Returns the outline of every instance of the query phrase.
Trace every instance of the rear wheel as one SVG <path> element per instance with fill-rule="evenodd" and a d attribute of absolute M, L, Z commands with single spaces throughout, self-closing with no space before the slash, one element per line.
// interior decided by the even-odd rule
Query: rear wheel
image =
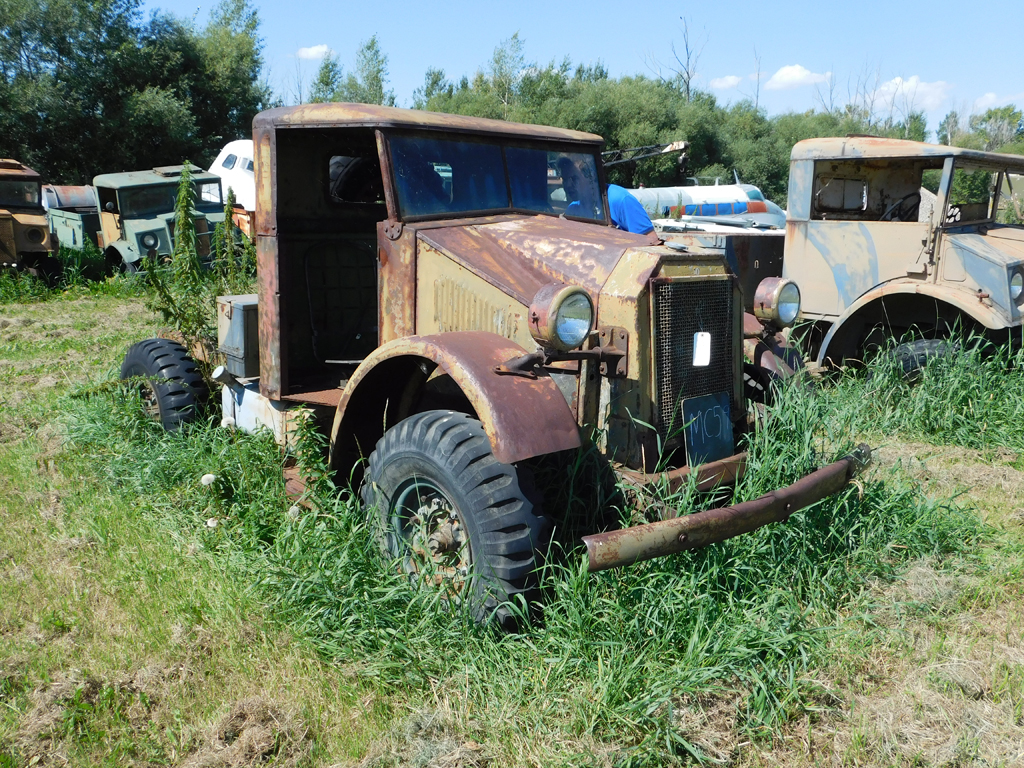
<path fill-rule="evenodd" d="M 959 345 L 944 339 L 921 339 L 911 342 L 905 342 L 896 346 L 891 353 L 892 357 L 906 377 L 915 377 L 930 360 L 942 357 L 948 357 L 959 350 Z"/>
<path fill-rule="evenodd" d="M 520 594 L 528 601 L 536 596 L 538 558 L 547 539 L 548 525 L 538 505 L 524 494 L 517 467 L 496 461 L 481 423 L 461 412 L 435 410 L 412 416 L 387 431 L 371 455 L 361 494 L 364 502 L 381 526 L 381 542 L 387 555 L 397 560 L 403 572 L 420 584 L 440 589 L 445 600 L 453 605 L 465 605 L 478 622 L 496 620 L 508 629 L 515 625 L 506 602 Z"/>
<path fill-rule="evenodd" d="M 139 342 L 128 350 L 121 368 L 121 379 L 140 378 L 139 388 L 146 413 L 159 422 L 169 431 L 174 431 L 182 424 L 195 421 L 209 394 L 208 387 L 194 361 L 183 346 L 177 342 L 158 338 Z"/>

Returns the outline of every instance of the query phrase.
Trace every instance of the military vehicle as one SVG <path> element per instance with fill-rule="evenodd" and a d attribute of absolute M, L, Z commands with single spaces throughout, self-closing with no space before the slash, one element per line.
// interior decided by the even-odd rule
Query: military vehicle
<path fill-rule="evenodd" d="M 60 230 L 70 232 L 77 247 L 87 239 L 93 239 L 104 253 L 110 266 L 128 272 L 138 272 L 142 256 L 161 257 L 173 253 L 176 195 L 183 165 L 158 167 L 151 170 L 99 175 L 93 181 L 97 208 L 99 212 L 99 232 L 93 232 L 95 212 L 66 209 L 59 214 Z M 210 237 L 216 224 L 224 221 L 224 205 L 219 177 L 192 166 L 191 171 L 196 193 L 196 210 L 195 223 L 200 257 L 209 257 L 211 250 Z"/>
<path fill-rule="evenodd" d="M 41 198 L 41 179 L 39 174 L 16 160 L 0 158 L 0 267 L 22 269 L 39 277 L 51 280 L 60 275 L 61 269 L 60 263 L 53 254 L 57 247 L 56 240 L 51 236 Z"/>
<path fill-rule="evenodd" d="M 591 442 L 622 481 L 638 486 L 695 482 L 704 490 L 737 479 L 747 467 L 738 439 L 749 427 L 743 384 L 745 336 L 775 337 L 799 310 L 799 289 L 775 277 L 760 286 L 759 320 L 744 313 L 738 280 L 720 253 L 667 247 L 655 236 L 620 232 L 609 223 L 600 137 L 570 130 L 368 105 L 320 104 L 263 111 L 254 120 L 259 297 L 223 297 L 219 309 L 221 347 L 228 360 L 212 377 L 222 383 L 222 414 L 239 428 L 268 427 L 282 444 L 288 443 L 297 409 L 311 409 L 330 432 L 330 465 L 341 483 L 353 479 L 387 552 L 410 577 L 441 585 L 481 619 L 509 617 L 505 602 L 517 595 L 533 598 L 538 560 L 547 546 L 552 520 L 527 477 L 526 464 Z M 653 523 L 585 538 L 593 571 L 717 542 L 767 524 L 840 489 L 868 458 L 867 448 L 745 505 L 690 514 L 688 509 Z M 180 344 L 152 339 L 131 348 L 122 373 L 151 378 L 160 417 L 184 420 L 181 395 L 192 388 Z M 556 173 L 567 158 L 578 171 L 571 179 Z M 301 478 L 291 477 L 289 488 L 301 492 Z"/>
<path fill-rule="evenodd" d="M 1024 157 L 908 141 L 860 137 L 813 139 L 797 143 L 792 152 L 783 276 L 799 276 L 805 294 L 800 316 L 814 325 L 814 344 L 819 364 L 857 358 L 911 330 L 924 336 L 898 352 L 911 363 L 921 362 L 954 332 L 976 330 L 1002 341 L 1021 328 L 1024 314 L 1024 226 L 1000 222 L 1009 214 L 1020 222 L 1020 202 L 1024 193 Z"/>

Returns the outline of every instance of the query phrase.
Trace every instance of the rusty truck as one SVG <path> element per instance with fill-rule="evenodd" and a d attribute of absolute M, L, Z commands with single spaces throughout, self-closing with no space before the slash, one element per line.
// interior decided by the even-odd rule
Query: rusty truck
<path fill-rule="evenodd" d="M 389 556 L 411 577 L 442 584 L 480 619 L 507 618 L 506 601 L 518 595 L 530 598 L 550 531 L 550 512 L 523 477 L 523 463 L 593 444 L 622 482 L 638 486 L 693 482 L 705 490 L 741 477 L 747 464 L 739 438 L 749 427 L 743 384 L 745 337 L 775 337 L 799 310 L 799 292 L 791 281 L 771 277 L 762 287 L 761 319 L 745 314 L 738 280 L 719 252 L 665 246 L 656 236 L 620 232 L 610 224 L 599 136 L 570 130 L 369 105 L 319 104 L 269 110 L 254 118 L 258 294 L 219 300 L 220 343 L 227 362 L 216 370 L 225 422 L 246 429 L 266 428 L 287 444 L 297 409 L 313 410 L 330 433 L 330 466 L 340 481 L 352 480 Z M 840 489 L 869 457 L 865 448 L 764 497 L 736 506 L 690 514 L 689 508 L 650 524 L 587 536 L 589 567 L 596 571 L 713 543 L 782 519 Z M 151 378 L 153 401 L 164 423 L 181 421 L 190 388 L 200 385 L 179 344 L 154 338 L 130 349 L 121 373 Z M 579 173 L 572 185 L 558 171 L 568 160 Z"/>
<path fill-rule="evenodd" d="M 0 266 L 24 270 L 38 277 L 51 280 L 60 275 L 61 265 L 54 253 L 57 247 L 56 239 L 51 235 L 41 197 L 41 177 L 34 170 L 13 159 L 0 159 Z"/>

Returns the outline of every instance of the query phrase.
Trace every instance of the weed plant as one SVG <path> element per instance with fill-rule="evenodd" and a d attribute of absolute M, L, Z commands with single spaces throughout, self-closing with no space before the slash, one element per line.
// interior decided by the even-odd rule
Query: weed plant
<path fill-rule="evenodd" d="M 785 721 L 830 706 L 826 666 L 840 616 L 870 583 L 896 578 L 908 561 L 930 556 L 936 563 L 971 552 L 986 535 L 974 513 L 926 498 L 918 487 L 903 479 L 865 480 L 777 525 L 701 550 L 589 575 L 579 546 L 561 537 L 544 565 L 541 580 L 545 599 L 542 615 L 529 624 L 521 605 L 522 631 L 514 636 L 476 625 L 460 611 L 443 611 L 438 593 L 415 589 L 383 556 L 352 491 L 318 481 L 312 501 L 316 511 L 293 508 L 284 500 L 280 454 L 268 435 L 249 436 L 201 422 L 169 435 L 142 416 L 135 393 L 114 385 L 70 401 L 68 435 L 81 470 L 137 499 L 141 512 L 158 518 L 174 536 L 190 539 L 222 558 L 229 577 L 249 581 L 280 620 L 287 621 L 329 658 L 348 665 L 374 695 L 413 707 L 448 700 L 496 739 L 509 744 L 534 732 L 559 741 L 589 736 L 614 748 L 620 765 L 658 765 L 713 758 L 680 723 L 684 707 L 719 697 L 735 702 L 737 727 L 752 738 L 774 735 Z M 851 449 L 851 431 L 865 413 L 863 406 L 836 409 L 835 403 L 852 401 L 877 379 L 847 378 L 825 393 L 798 380 L 782 390 L 757 433 L 747 438 L 750 471 L 734 489 L 709 495 L 686 488 L 659 500 L 685 513 L 719 503 L 752 498 L 794 480 Z M 580 500 L 561 497 L 546 511 L 557 520 Z M 626 506 L 621 513 L 628 520 L 644 513 Z M 581 487 L 578 477 L 568 477 L 562 487 Z M 207 472 L 216 478 L 208 487 L 198 481 Z M 566 465 L 578 473 L 586 462 Z"/>

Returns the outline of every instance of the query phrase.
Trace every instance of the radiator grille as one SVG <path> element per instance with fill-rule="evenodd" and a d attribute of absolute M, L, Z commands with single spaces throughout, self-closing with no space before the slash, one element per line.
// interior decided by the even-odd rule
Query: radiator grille
<path fill-rule="evenodd" d="M 681 401 L 688 398 L 721 392 L 733 394 L 733 288 L 730 280 L 687 280 L 675 282 L 655 282 L 652 287 L 655 355 L 655 398 L 659 432 L 665 439 L 682 428 L 679 410 Z M 701 331 L 711 333 L 711 354 L 709 366 L 693 367 L 694 334 Z"/>

